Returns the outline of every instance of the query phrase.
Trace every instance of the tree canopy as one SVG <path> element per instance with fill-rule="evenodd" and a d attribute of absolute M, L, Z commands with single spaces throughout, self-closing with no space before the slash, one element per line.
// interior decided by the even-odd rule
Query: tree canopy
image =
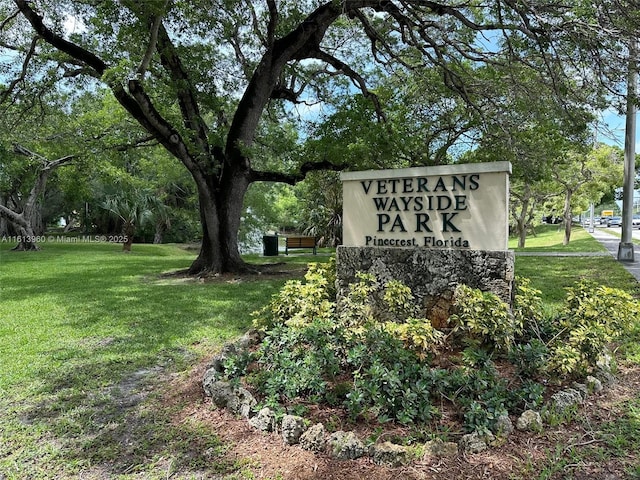
<path fill-rule="evenodd" d="M 238 251 L 238 235 L 243 199 L 250 184 L 259 181 L 297 183 L 313 170 L 363 166 L 345 154 L 303 156 L 299 139 L 289 133 L 305 131 L 301 123 L 314 121 L 313 106 L 319 106 L 327 112 L 348 112 L 340 106 L 350 105 L 382 125 L 394 123 L 388 108 L 394 98 L 382 90 L 384 80 L 395 74 L 400 81 L 408 75 L 416 82 L 447 90 L 452 103 L 461 100 L 475 115 L 472 124 L 455 121 L 452 138 L 442 137 L 431 147 L 433 158 L 446 158 L 446 151 L 465 129 L 491 126 L 490 119 L 503 116 L 510 86 L 528 93 L 528 87 L 544 85 L 554 103 L 560 106 L 601 105 L 602 87 L 618 93 L 626 66 L 626 40 L 632 38 L 639 11 L 624 1 L 544 1 L 436 2 L 420 0 L 260 0 L 196 0 L 188 2 L 165 0 L 106 2 L 91 0 L 15 0 L 0 7 L 0 44 L 4 54 L 5 85 L 0 94 L 0 100 L 11 99 L 36 108 L 41 94 L 56 87 L 77 94 L 79 88 L 107 87 L 126 113 L 188 170 L 197 189 L 203 237 L 200 254 L 190 269 L 192 273 L 246 270 Z M 408 141 L 407 161 L 423 163 L 431 160 L 418 157 Z M 424 68 L 436 77 L 411 76 Z M 405 116 L 414 119 L 419 112 L 406 108 Z M 412 134 L 407 123 L 398 122 L 407 136 Z M 349 99 L 357 93 L 367 104 Z M 586 119 L 579 114 L 575 124 L 584 125 Z M 502 90 L 493 87 L 499 77 Z M 439 110 L 455 116 L 456 110 Z M 273 154 L 265 162 L 265 150 Z M 571 115 L 580 109 L 567 108 Z"/>

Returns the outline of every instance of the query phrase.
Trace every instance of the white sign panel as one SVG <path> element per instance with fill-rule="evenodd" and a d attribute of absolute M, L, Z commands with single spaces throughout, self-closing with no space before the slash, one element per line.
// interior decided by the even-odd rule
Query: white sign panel
<path fill-rule="evenodd" d="M 344 210 L 343 219 L 343 246 L 470 249 L 475 250 L 507 250 L 509 179 L 512 165 L 508 162 L 468 164 L 342 173 Z"/>

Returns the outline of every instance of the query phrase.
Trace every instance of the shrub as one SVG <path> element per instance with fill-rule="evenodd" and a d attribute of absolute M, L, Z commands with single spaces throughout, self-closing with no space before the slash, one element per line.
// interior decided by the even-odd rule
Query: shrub
<path fill-rule="evenodd" d="M 560 332 L 551 340 L 549 347 L 551 351 L 549 366 L 549 370 L 561 376 L 569 376 L 586 373 L 606 350 L 607 346 L 616 340 L 628 330 L 633 321 L 638 319 L 638 303 L 628 294 L 620 290 L 598 285 L 592 282 L 582 281 L 568 289 L 564 306 L 557 321 Z"/>
<path fill-rule="evenodd" d="M 341 337 L 333 322 L 315 318 L 308 324 L 291 328 L 284 325 L 279 325 L 270 330 L 256 352 L 255 357 L 262 368 L 262 373 L 254 378 L 254 383 L 268 398 L 278 401 L 290 401 L 302 395 L 322 396 L 326 393 L 328 384 L 340 371 L 340 360 L 335 340 Z"/>
<path fill-rule="evenodd" d="M 519 376 L 523 378 L 532 378 L 543 373 L 549 360 L 549 350 L 546 344 L 540 340 L 533 339 L 529 342 L 516 344 L 509 353 L 508 358 L 515 367 Z"/>
<path fill-rule="evenodd" d="M 230 358 L 224 365 L 229 376 L 242 375 L 250 362 L 257 362 L 261 369 L 246 378 L 264 395 L 263 403 L 274 407 L 281 401 L 291 410 L 299 399 L 344 407 L 353 419 L 360 417 L 411 424 L 426 423 L 439 413 L 434 404 L 449 402 L 455 407 L 465 430 L 483 432 L 496 429 L 496 420 L 506 412 L 541 407 L 545 388 L 537 379 L 551 374 L 565 377 L 585 372 L 592 367 L 608 345 L 629 329 L 631 319 L 637 319 L 638 305 L 630 296 L 618 290 L 583 282 L 568 290 L 564 307 L 552 316 L 545 309 L 538 290 L 531 288 L 528 279 L 517 278 L 513 311 L 495 295 L 462 285 L 457 287 L 454 298 L 453 335 L 445 335 L 424 318 L 410 288 L 398 281 L 381 282 L 372 274 L 360 273 L 336 307 L 335 264 L 312 264 L 303 281 L 288 282 L 266 307 L 255 314 L 254 324 L 265 331 L 265 338 L 257 351 L 247 357 Z M 506 360 L 512 363 L 519 378 L 501 376 L 496 365 Z M 439 364 L 448 368 L 436 368 L 429 363 L 436 354 L 451 355 Z M 460 344 L 467 347 L 458 355 Z"/>
<path fill-rule="evenodd" d="M 420 359 L 425 360 L 429 353 L 435 353 L 444 344 L 444 334 L 440 331 L 434 328 L 429 320 L 424 318 L 410 318 L 404 323 L 387 322 L 384 325 L 385 330 L 403 342 L 406 348 L 416 353 Z"/>
<path fill-rule="evenodd" d="M 405 349 L 403 343 L 394 335 L 378 326 L 367 329 L 361 337 L 350 346 L 348 357 L 349 366 L 353 373 L 353 389 L 347 396 L 346 406 L 352 418 L 362 415 L 372 416 L 383 422 L 394 419 L 406 424 L 417 421 L 424 422 L 428 421 L 434 412 L 430 400 L 430 385 L 428 381 L 429 366 L 418 359 L 415 354 Z"/>
<path fill-rule="evenodd" d="M 258 311 L 253 313 L 253 324 L 255 328 L 266 331 L 278 325 L 304 326 L 316 319 L 333 319 L 335 311 L 335 258 L 332 257 L 328 263 L 310 263 L 304 282 L 296 280 L 288 281 L 278 293 L 274 295 L 270 303 Z"/>
<path fill-rule="evenodd" d="M 374 275 L 359 272 L 356 274 L 357 282 L 349 285 L 348 292 L 342 300 L 339 307 L 340 313 L 338 319 L 341 325 L 356 335 L 364 332 L 366 326 L 374 323 L 374 315 L 376 310 L 374 296 L 379 289 L 379 285 Z"/>
<path fill-rule="evenodd" d="M 460 285 L 455 289 L 454 300 L 454 313 L 449 320 L 454 326 L 454 330 L 464 333 L 464 342 L 488 345 L 500 349 L 507 350 L 512 346 L 515 334 L 518 330 L 514 317 L 511 313 L 507 304 L 503 302 L 495 294 L 474 289 L 464 285 Z"/>
<path fill-rule="evenodd" d="M 528 278 L 516 277 L 514 288 L 515 290 L 513 305 L 514 324 L 521 334 L 524 333 L 525 328 L 531 333 L 540 334 L 539 325 L 543 322 L 545 315 L 540 291 L 532 287 Z"/>

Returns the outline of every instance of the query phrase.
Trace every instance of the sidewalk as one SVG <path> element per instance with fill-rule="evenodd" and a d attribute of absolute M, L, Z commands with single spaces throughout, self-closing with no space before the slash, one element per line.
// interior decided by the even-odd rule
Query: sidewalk
<path fill-rule="evenodd" d="M 610 234 L 596 227 L 593 232 L 589 233 L 604 246 L 613 257 L 617 259 L 619 242 L 621 241 L 619 237 Z M 619 263 L 623 266 L 640 282 L 640 248 L 636 245 L 634 245 L 634 262 L 625 261 Z"/>

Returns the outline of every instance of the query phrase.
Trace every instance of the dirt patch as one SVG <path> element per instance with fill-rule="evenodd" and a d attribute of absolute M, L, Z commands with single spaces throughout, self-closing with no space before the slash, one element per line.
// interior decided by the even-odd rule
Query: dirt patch
<path fill-rule="evenodd" d="M 158 284 L 182 284 L 205 283 L 242 283 L 258 281 L 263 281 L 266 279 L 281 279 L 286 280 L 302 278 L 308 269 L 307 265 L 293 264 L 281 262 L 258 265 L 251 265 L 253 271 L 241 273 L 205 274 L 197 276 L 189 275 L 186 270 L 182 270 L 167 272 L 147 281 Z"/>
<path fill-rule="evenodd" d="M 375 465 L 369 457 L 351 461 L 336 461 L 326 455 L 309 453 L 297 446 L 286 446 L 278 434 L 263 434 L 251 428 L 247 422 L 213 406 L 204 396 L 200 383 L 207 365 L 204 361 L 185 379 L 176 382 L 167 389 L 171 393 L 163 400 L 169 405 L 186 404 L 174 421 L 182 422 L 189 417 L 210 426 L 229 447 L 225 460 L 242 463 L 255 479 L 312 480 L 338 479 L 373 480 L 407 479 L 411 480 L 460 479 L 498 479 L 539 478 L 545 473 L 545 478 L 562 479 L 566 478 L 611 480 L 628 478 L 628 467 L 638 464 L 634 452 L 621 456 L 602 455 L 604 440 L 601 426 L 620 417 L 622 404 L 637 397 L 640 387 L 640 368 L 621 368 L 617 382 L 599 395 L 590 397 L 581 410 L 575 421 L 567 425 L 548 427 L 540 434 L 515 432 L 504 445 L 479 454 L 458 456 L 445 459 L 421 459 L 406 467 L 390 468 Z M 367 426 L 360 426 L 362 435 Z M 396 436 L 400 431 L 392 431 L 391 435 Z M 331 412 L 323 412 L 330 417 Z"/>

